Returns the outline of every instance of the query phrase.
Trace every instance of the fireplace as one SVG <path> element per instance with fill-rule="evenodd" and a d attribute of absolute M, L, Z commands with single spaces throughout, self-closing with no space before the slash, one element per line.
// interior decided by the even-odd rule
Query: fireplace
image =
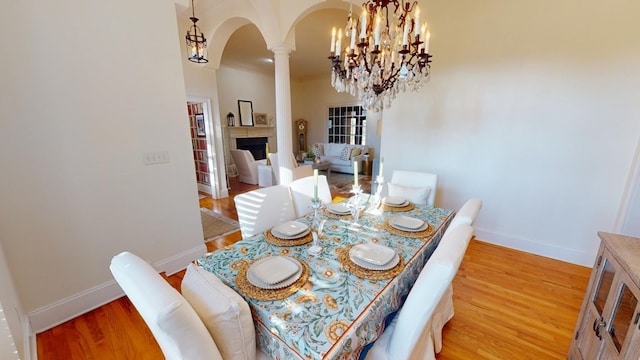
<path fill-rule="evenodd" d="M 256 160 L 266 159 L 266 145 L 268 141 L 268 137 L 251 137 L 249 138 L 236 138 L 236 148 L 239 149 L 249 150 L 253 156 Z"/>

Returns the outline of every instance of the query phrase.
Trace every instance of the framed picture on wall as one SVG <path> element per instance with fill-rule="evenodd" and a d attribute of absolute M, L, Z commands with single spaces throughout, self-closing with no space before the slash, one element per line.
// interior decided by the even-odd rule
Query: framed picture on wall
<path fill-rule="evenodd" d="M 266 113 L 256 113 L 258 112 L 254 113 L 254 125 L 257 126 L 269 126 L 267 115 Z"/>
<path fill-rule="evenodd" d="M 197 136 L 206 136 L 205 126 L 204 115 L 202 114 L 197 114 L 195 115 L 196 121 L 196 126 Z"/>

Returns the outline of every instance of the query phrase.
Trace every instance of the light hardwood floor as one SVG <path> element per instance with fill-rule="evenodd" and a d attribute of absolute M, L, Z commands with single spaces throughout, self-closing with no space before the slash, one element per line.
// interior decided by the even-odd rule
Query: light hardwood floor
<path fill-rule="evenodd" d="M 472 359 L 566 359 L 575 324 L 588 281 L 591 269 L 493 245 L 474 239 L 470 244 L 453 284 L 455 316 L 443 329 L 443 351 L 438 356 L 438 360 Z M 102 359 L 162 359 L 162 353 L 144 322 L 127 298 L 123 297 L 67 322 L 37 335 L 38 355 L 39 360 Z M 233 195 L 255 188 L 232 181 L 232 196 L 222 200 L 202 199 L 200 205 L 236 219 Z M 209 252 L 239 240 L 241 235 L 237 232 L 207 244 Z M 180 272 L 166 278 L 178 290 L 184 272 Z"/>

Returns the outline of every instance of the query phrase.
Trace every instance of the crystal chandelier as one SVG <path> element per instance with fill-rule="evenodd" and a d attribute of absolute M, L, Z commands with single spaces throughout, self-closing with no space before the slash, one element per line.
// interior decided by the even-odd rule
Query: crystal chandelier
<path fill-rule="evenodd" d="M 195 15 L 195 9 L 192 1 L 192 17 L 189 19 L 194 23 L 189 29 L 186 35 L 186 41 L 187 51 L 190 55 L 189 54 L 188 60 L 193 62 L 200 63 L 207 63 L 208 61 L 205 56 L 205 52 L 207 44 L 204 35 L 198 27 L 197 23 L 199 19 Z"/>
<path fill-rule="evenodd" d="M 420 25 L 420 9 L 416 2 L 401 2 L 397 0 L 369 0 L 363 4 L 361 17 L 354 19 L 350 10 L 344 35 L 349 41 L 349 46 L 342 50 L 342 28 L 337 33 L 337 41 L 335 27 L 332 32 L 330 59 L 332 63 L 331 84 L 339 92 L 349 92 L 352 96 L 358 94 L 364 108 L 369 110 L 380 111 L 391 106 L 391 102 L 399 92 L 404 92 L 407 88 L 416 91 L 429 79 L 431 56 L 429 52 L 429 43 L 430 33 L 426 22 Z M 391 10 L 389 5 L 394 5 L 395 9 Z"/>

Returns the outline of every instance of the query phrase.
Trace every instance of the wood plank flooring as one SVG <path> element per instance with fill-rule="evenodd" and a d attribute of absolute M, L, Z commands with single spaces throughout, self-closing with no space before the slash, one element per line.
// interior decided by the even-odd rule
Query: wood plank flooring
<path fill-rule="evenodd" d="M 472 240 L 453 284 L 455 316 L 444 328 L 442 352 L 438 356 L 438 360 L 477 359 L 566 359 L 575 324 L 588 281 L 591 269 L 493 245 L 477 240 Z M 162 354 L 155 340 L 144 322 L 128 299 L 123 297 L 37 335 L 38 360 L 105 359 L 163 359 Z M 255 188 L 231 180 L 231 197 L 219 200 L 201 199 L 200 205 L 236 219 L 233 195 Z M 237 232 L 206 244 L 209 252 L 239 240 L 242 236 Z M 166 278 L 174 287 L 179 288 L 184 272 L 180 272 Z"/>

